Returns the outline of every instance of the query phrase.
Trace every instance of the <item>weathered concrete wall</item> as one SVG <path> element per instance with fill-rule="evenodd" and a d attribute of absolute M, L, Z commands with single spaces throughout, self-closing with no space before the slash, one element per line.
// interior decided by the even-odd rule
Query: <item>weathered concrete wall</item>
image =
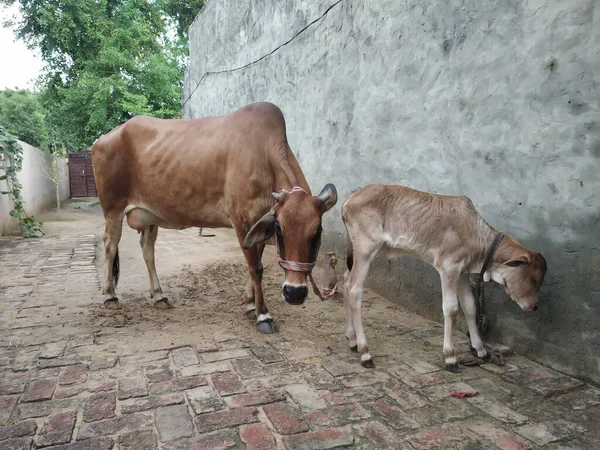
<path fill-rule="evenodd" d="M 286 115 L 289 140 L 314 191 L 330 181 L 336 184 L 341 200 L 324 221 L 327 233 L 322 252 L 334 249 L 342 256 L 346 236 L 340 217 L 340 205 L 353 189 L 371 183 L 398 183 L 437 193 L 468 195 L 488 222 L 520 239 L 528 248 L 544 253 L 550 269 L 541 292 L 541 308 L 536 314 L 525 314 L 499 290 L 488 286 L 486 311 L 492 320 L 491 340 L 500 340 L 532 358 L 564 372 L 600 383 L 600 2 L 592 0 L 479 2 L 474 0 L 422 1 L 298 0 L 283 2 L 253 2 L 246 0 L 209 0 L 190 30 L 191 58 L 182 99 L 184 118 L 224 114 L 254 101 L 274 101 Z M 442 320 L 438 273 L 417 260 L 405 258 L 389 264 L 380 257 L 370 275 L 371 287 L 419 313 Z"/>
<path fill-rule="evenodd" d="M 25 210 L 29 215 L 35 215 L 48 208 L 56 206 L 56 193 L 54 184 L 44 175 L 44 167 L 49 168 L 52 163 L 51 155 L 23 142 L 19 141 L 23 149 L 23 166 L 22 171 L 18 173 L 18 179 L 22 186 L 22 194 Z M 9 215 L 13 205 L 7 195 L 0 195 L 0 236 L 12 231 L 18 225 L 18 221 Z M 61 166 L 65 168 L 65 177 L 60 186 L 60 192 L 61 200 L 67 199 L 70 195 L 68 175 L 68 169 L 65 162 L 61 161 Z M 5 191 L 7 187 L 5 181 L 0 181 L 0 191 Z"/>

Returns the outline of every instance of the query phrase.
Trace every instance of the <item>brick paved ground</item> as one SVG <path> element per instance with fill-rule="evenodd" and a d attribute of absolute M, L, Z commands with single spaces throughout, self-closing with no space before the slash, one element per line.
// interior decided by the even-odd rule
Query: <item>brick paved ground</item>
<path fill-rule="evenodd" d="M 278 299 L 277 287 L 282 276 L 267 251 L 267 301 L 282 330 L 275 336 L 260 335 L 240 311 L 242 260 L 231 233 L 218 231 L 216 238 L 199 238 L 196 230 L 160 232 L 157 253 L 159 274 L 176 307 L 169 311 L 156 310 L 146 297 L 147 279 L 134 231 L 126 230 L 121 248 L 123 275 L 119 291 L 123 294 L 122 310 L 108 311 L 100 307 L 97 246 L 102 223 L 98 209 L 76 211 L 71 207 L 58 222 L 51 217 L 46 226 L 49 236 L 36 240 L 0 239 L 0 449 L 50 448 L 55 449 L 326 449 L 330 448 L 393 449 L 459 448 L 463 449 L 600 448 L 600 391 L 514 354 L 508 357 L 506 366 L 467 367 L 459 374 L 444 372 L 441 352 L 442 328 L 367 292 L 365 322 L 377 369 L 363 369 L 345 344 L 343 312 L 340 297 L 323 304 L 312 298 L 302 307 L 289 307 Z M 474 398 L 453 398 L 450 394 L 457 391 L 476 391 Z M 457 335 L 457 348 L 467 350 L 465 337 Z"/>

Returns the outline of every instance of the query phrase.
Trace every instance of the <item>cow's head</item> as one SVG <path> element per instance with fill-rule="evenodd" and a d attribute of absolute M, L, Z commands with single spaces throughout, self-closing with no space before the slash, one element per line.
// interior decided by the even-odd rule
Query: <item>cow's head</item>
<path fill-rule="evenodd" d="M 304 302 L 308 294 L 307 277 L 317 258 L 320 245 L 322 228 L 321 223 L 322 215 L 337 203 L 337 192 L 334 184 L 327 184 L 318 196 L 312 196 L 300 189 L 290 192 L 272 193 L 278 203 L 251 228 L 245 237 L 244 248 L 249 248 L 275 235 L 279 252 L 280 262 L 285 272 L 285 280 L 282 286 L 282 296 L 285 301 L 294 305 L 300 305 Z"/>
<path fill-rule="evenodd" d="M 529 312 L 538 310 L 538 295 L 540 287 L 544 280 L 547 270 L 547 266 L 545 258 L 539 253 L 533 253 L 522 247 L 515 239 L 510 236 L 506 235 L 508 246 L 501 246 L 498 250 L 498 257 L 494 258 L 497 264 L 493 270 L 491 275 L 493 280 L 502 285 L 508 295 L 525 311 Z"/>

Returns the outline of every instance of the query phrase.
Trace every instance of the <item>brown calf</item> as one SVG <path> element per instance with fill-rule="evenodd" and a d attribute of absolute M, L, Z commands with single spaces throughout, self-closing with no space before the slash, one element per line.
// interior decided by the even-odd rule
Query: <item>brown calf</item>
<path fill-rule="evenodd" d="M 443 351 L 446 367 L 452 371 L 458 371 L 453 342 L 453 323 L 458 311 L 459 300 L 467 322 L 472 345 L 480 358 L 485 358 L 487 354 L 477 329 L 475 300 L 470 289 L 469 274 L 481 272 L 487 255 L 493 255 L 483 274 L 484 281 L 492 280 L 503 286 L 507 294 L 525 311 L 535 311 L 538 307 L 538 292 L 546 273 L 546 262 L 543 256 L 526 249 L 515 239 L 505 233 L 495 251 L 489 251 L 498 233 L 482 219 L 468 197 L 435 195 L 396 185 L 369 185 L 350 196 L 342 207 L 342 217 L 348 233 L 348 270 L 345 275 L 346 334 L 351 348 L 360 352 L 361 364 L 366 367 L 374 367 L 368 348 L 361 317 L 361 301 L 363 286 L 368 274 L 370 264 L 379 251 L 385 251 L 388 257 L 406 255 L 417 257 L 435 267 L 441 276 L 444 320 L 444 340 Z"/>
<path fill-rule="evenodd" d="M 98 139 L 92 147 L 92 158 L 99 199 L 106 219 L 105 236 L 106 274 L 104 292 L 106 306 L 118 306 L 115 290 L 119 273 L 118 245 L 122 232 L 122 221 L 125 216 L 130 227 L 141 233 L 140 241 L 150 280 L 150 295 L 158 299 L 157 306 L 169 306 L 158 280 L 155 266 L 154 249 L 158 228 L 184 229 L 190 227 L 231 228 L 235 230 L 248 265 L 249 275 L 243 298 L 247 311 L 255 313 L 260 332 L 271 333 L 276 331 L 263 297 L 261 259 L 266 240 L 276 233 L 280 253 L 290 260 L 282 263 L 286 273 L 281 295 L 290 304 L 301 304 L 308 294 L 307 277 L 316 259 L 320 240 L 321 216 L 337 202 L 336 188 L 328 183 L 318 197 L 313 196 L 302 172 L 288 144 L 284 117 L 278 107 L 269 103 L 256 103 L 242 108 L 226 116 L 186 120 L 165 120 L 141 116 L 135 117 Z M 287 195 L 280 194 L 282 189 L 290 190 Z"/>

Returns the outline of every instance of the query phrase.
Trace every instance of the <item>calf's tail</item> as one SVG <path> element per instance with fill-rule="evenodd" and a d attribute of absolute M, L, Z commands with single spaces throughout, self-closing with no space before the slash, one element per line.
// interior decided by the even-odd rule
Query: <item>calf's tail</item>
<path fill-rule="evenodd" d="M 113 268 L 112 273 L 113 277 L 113 281 L 115 288 L 117 285 L 119 280 L 120 270 L 119 253 L 117 248 L 113 262 Z"/>
<path fill-rule="evenodd" d="M 346 262 L 348 270 L 349 271 L 351 271 L 353 266 L 353 254 L 354 254 L 352 242 L 348 234 L 347 239 L 347 247 Z"/>

